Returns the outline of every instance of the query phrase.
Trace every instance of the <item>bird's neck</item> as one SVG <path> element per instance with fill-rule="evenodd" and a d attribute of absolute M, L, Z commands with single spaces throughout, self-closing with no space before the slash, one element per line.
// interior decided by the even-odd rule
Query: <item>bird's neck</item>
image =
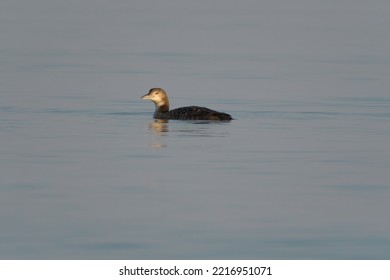
<path fill-rule="evenodd" d="M 161 112 L 165 113 L 169 111 L 169 102 L 167 101 L 158 103 L 155 104 L 156 110 L 156 112 Z"/>

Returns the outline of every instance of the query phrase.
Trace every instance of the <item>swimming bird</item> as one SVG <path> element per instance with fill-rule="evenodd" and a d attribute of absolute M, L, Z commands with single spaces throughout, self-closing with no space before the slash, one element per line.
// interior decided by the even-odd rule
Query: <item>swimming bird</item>
<path fill-rule="evenodd" d="M 228 114 L 222 112 L 218 112 L 204 107 L 192 106 L 177 108 L 173 110 L 169 110 L 169 102 L 168 97 L 165 91 L 161 88 L 151 88 L 147 94 L 140 98 L 147 100 L 151 100 L 155 105 L 155 111 L 153 117 L 156 119 L 166 119 L 189 120 L 232 120 L 232 117 Z"/>

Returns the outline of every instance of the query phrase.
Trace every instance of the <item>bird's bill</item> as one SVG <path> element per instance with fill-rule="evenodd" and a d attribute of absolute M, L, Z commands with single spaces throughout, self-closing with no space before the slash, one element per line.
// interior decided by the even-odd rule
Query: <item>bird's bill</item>
<path fill-rule="evenodd" d="M 150 93 L 146 94 L 142 96 L 141 95 L 141 99 L 148 100 L 150 100 L 150 95 L 149 94 Z"/>

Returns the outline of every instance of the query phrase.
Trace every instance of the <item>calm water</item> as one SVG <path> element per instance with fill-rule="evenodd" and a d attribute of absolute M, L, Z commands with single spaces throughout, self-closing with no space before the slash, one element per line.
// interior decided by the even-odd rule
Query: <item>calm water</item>
<path fill-rule="evenodd" d="M 0 259 L 390 259 L 390 202 L 390 34 L 389 1 L 321 1 L 289 1 L 270 3 L 255 1 L 177 1 L 40 1 L 1 1 L 0 9 Z M 163 123 L 152 120 L 154 104 L 140 99 L 152 87 L 164 87 L 170 95 L 172 107 L 199 105 L 231 113 L 236 120 L 228 123 L 173 121 Z"/>

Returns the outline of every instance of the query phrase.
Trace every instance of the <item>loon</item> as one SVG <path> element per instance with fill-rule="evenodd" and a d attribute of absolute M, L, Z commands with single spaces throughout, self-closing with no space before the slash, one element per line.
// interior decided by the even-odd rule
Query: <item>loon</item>
<path fill-rule="evenodd" d="M 232 117 L 228 114 L 222 112 L 218 112 L 204 107 L 192 106 L 177 108 L 173 110 L 169 110 L 169 102 L 168 97 L 165 91 L 161 88 L 152 88 L 147 94 L 141 97 L 141 98 L 146 100 L 150 100 L 155 103 L 155 111 L 153 117 L 156 119 L 165 119 L 188 120 L 232 120 Z"/>

